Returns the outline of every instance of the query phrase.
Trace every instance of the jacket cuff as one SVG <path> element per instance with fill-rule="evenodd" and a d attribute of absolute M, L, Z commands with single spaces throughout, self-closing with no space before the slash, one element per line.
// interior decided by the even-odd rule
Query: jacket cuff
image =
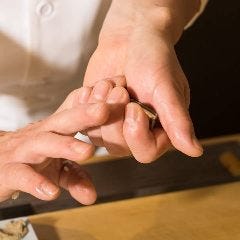
<path fill-rule="evenodd" d="M 201 0 L 201 5 L 199 10 L 195 15 L 185 27 L 184 29 L 186 29 L 192 26 L 196 20 L 203 12 L 208 2 L 208 0 Z"/>

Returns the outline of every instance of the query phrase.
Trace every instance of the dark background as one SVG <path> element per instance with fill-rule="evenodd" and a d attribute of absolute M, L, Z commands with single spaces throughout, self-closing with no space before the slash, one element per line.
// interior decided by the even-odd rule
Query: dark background
<path fill-rule="evenodd" d="M 190 111 L 198 137 L 203 138 L 227 134 L 240 133 L 239 121 L 240 117 L 240 24 L 240 0 L 234 0 L 230 1 L 222 0 L 209 0 L 206 10 L 190 29 L 185 32 L 176 47 L 177 54 L 182 65 L 184 71 L 189 81 L 191 90 L 191 104 Z"/>

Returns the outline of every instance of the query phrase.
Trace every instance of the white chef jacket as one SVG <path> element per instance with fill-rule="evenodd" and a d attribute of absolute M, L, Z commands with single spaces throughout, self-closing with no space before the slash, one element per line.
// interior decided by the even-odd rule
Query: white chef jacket
<path fill-rule="evenodd" d="M 46 116 L 52 113 L 61 103 L 70 91 L 81 86 L 82 81 L 87 63 L 92 52 L 97 44 L 98 34 L 106 13 L 109 7 L 111 0 L 0 0 L 0 130 L 13 130 L 22 127 L 28 123 Z"/>
<path fill-rule="evenodd" d="M 0 113 L 0 130 L 13 130 L 23 126 L 27 123 L 43 117 L 53 112 L 61 103 L 70 91 L 81 86 L 85 68 L 91 53 L 96 46 L 99 30 L 111 0 L 0 0 Z"/>

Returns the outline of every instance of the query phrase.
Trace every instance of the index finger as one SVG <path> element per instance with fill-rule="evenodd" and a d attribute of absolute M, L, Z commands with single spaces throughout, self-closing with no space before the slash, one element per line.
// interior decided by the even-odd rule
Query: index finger
<path fill-rule="evenodd" d="M 107 121 L 109 114 L 109 109 L 106 103 L 95 103 L 93 104 L 82 104 L 77 107 L 65 110 L 62 111 L 51 116 L 47 119 L 43 121 L 42 130 L 47 131 L 55 132 L 60 134 L 67 135 L 71 134 L 88 129 L 88 128 L 95 127 L 101 125 Z"/>

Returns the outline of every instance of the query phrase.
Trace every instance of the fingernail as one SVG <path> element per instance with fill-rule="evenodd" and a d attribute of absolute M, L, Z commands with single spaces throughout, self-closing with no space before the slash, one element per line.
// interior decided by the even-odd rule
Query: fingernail
<path fill-rule="evenodd" d="M 129 104 L 128 106 L 127 104 L 126 116 L 126 120 L 135 121 L 137 121 L 139 117 L 139 112 L 137 108 L 137 107 L 134 106 L 134 104 Z"/>
<path fill-rule="evenodd" d="M 101 101 L 104 101 L 106 98 L 110 90 L 111 86 L 110 84 L 104 81 L 101 82 L 97 84 L 96 85 L 93 91 L 93 95 L 94 99 Z"/>
<path fill-rule="evenodd" d="M 193 146 L 194 145 L 196 149 L 198 149 L 202 154 L 203 152 L 203 148 L 199 141 L 194 134 L 192 137 Z"/>
<path fill-rule="evenodd" d="M 42 183 L 39 187 L 35 188 L 37 189 L 35 190 L 41 194 L 48 195 L 46 196 L 52 197 L 57 195 L 59 191 L 59 188 L 56 186 L 52 184 L 46 183 Z"/>
<path fill-rule="evenodd" d="M 88 115 L 93 116 L 94 116 L 99 113 L 99 112 L 103 106 L 103 104 L 97 103 L 96 104 L 92 104 L 88 107 L 87 112 Z"/>

